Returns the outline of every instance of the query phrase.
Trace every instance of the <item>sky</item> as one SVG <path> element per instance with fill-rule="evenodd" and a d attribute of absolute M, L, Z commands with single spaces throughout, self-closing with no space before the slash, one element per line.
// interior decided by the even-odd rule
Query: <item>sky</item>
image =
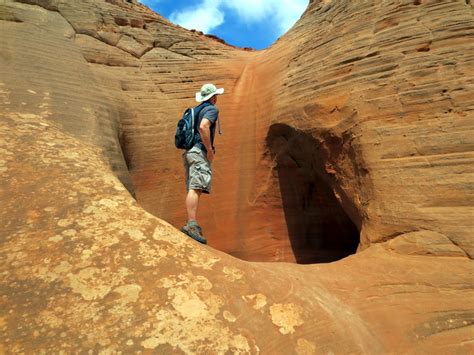
<path fill-rule="evenodd" d="M 139 1 L 174 23 L 186 28 L 199 30 L 207 34 L 213 34 L 223 39 L 228 43 L 240 47 L 249 47 L 257 49 L 263 49 L 268 47 L 272 44 L 291 27 L 300 18 L 307 6 L 309 0 L 182 0 L 139 0 Z"/>

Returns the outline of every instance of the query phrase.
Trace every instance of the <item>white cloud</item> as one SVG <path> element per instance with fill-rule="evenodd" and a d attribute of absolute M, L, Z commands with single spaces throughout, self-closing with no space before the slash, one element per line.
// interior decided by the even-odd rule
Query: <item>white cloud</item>
<path fill-rule="evenodd" d="M 276 26 L 281 34 L 285 32 L 297 21 L 308 5 L 308 0 L 225 0 L 221 0 L 223 6 L 224 6 L 235 11 L 243 21 L 248 23 L 260 21 L 268 21 L 269 26 Z"/>
<path fill-rule="evenodd" d="M 271 9 L 271 1 L 265 0 L 222 0 L 222 5 L 236 12 L 243 21 L 248 22 L 253 22 L 258 21 L 262 19 L 267 16 Z"/>
<path fill-rule="evenodd" d="M 249 24 L 261 21 L 267 22 L 270 28 L 276 29 L 277 35 L 280 35 L 287 31 L 299 18 L 308 5 L 308 0 L 203 0 L 201 4 L 186 8 L 181 11 L 175 11 L 170 16 L 170 20 L 186 28 L 199 30 L 208 33 L 217 27 L 224 23 L 224 12 L 229 11 L 236 13 L 240 20 L 245 23 Z"/>
<path fill-rule="evenodd" d="M 208 34 L 213 29 L 224 23 L 224 13 L 218 8 L 221 3 L 221 0 L 205 0 L 201 5 L 190 7 L 178 12 L 173 12 L 170 16 L 170 20 L 188 29 L 195 29 Z"/>
<path fill-rule="evenodd" d="M 308 5 L 308 0 L 284 0 L 284 1 L 279 2 L 283 4 L 278 9 L 275 17 L 278 22 L 278 26 L 283 33 L 289 30 L 297 21 L 301 16 L 306 9 Z"/>

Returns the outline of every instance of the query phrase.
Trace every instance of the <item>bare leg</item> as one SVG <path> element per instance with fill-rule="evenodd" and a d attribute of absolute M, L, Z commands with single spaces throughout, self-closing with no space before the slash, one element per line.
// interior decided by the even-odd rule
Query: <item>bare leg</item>
<path fill-rule="evenodd" d="M 186 199 L 186 207 L 188 216 L 188 220 L 197 220 L 197 214 L 199 202 L 199 198 L 202 192 L 203 191 L 199 190 L 190 189 L 188 192 Z"/>
<path fill-rule="evenodd" d="M 199 202 L 199 199 L 202 191 L 200 190 L 189 189 L 186 199 L 186 207 L 188 215 L 188 221 L 181 231 L 189 236 L 195 240 L 203 244 L 207 244 L 207 240 L 202 235 L 202 230 L 196 221 Z"/>

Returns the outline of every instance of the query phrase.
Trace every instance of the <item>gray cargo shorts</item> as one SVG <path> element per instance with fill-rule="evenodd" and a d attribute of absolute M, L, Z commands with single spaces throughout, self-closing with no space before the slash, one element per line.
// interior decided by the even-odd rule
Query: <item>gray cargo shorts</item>
<path fill-rule="evenodd" d="M 210 193 L 211 189 L 212 174 L 211 165 L 207 158 L 205 154 L 199 147 L 194 147 L 183 154 L 183 161 L 185 170 L 186 180 L 186 187 L 188 192 L 191 189 L 200 190 L 204 193 Z"/>

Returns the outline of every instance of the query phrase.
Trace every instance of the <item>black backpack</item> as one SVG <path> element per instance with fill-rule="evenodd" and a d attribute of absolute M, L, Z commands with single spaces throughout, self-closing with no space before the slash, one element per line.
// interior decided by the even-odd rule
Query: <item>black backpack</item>
<path fill-rule="evenodd" d="M 197 126 L 199 115 L 203 108 L 210 105 L 210 103 L 206 102 L 194 108 L 189 108 L 185 110 L 182 117 L 178 122 L 176 130 L 175 139 L 175 144 L 177 148 L 182 149 L 189 150 L 194 146 L 195 142 L 195 135 L 200 133 Z"/>

